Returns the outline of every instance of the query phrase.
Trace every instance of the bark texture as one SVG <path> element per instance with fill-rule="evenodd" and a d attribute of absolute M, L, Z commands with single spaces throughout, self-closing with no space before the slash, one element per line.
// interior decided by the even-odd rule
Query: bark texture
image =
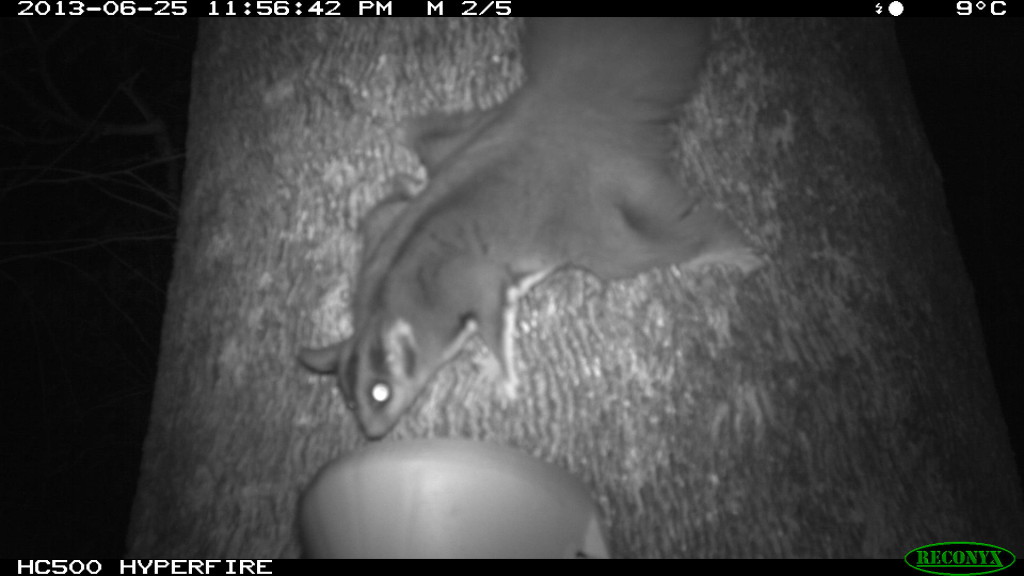
<path fill-rule="evenodd" d="M 811 20 L 717 21 L 707 76 L 679 122 L 680 180 L 708 196 L 748 232 L 766 264 L 748 276 L 724 266 L 683 273 L 670 267 L 606 286 L 581 271 L 562 271 L 531 292 L 520 307 L 516 346 L 521 389 L 494 385 L 493 361 L 477 342 L 450 364 L 386 441 L 415 437 L 468 437 L 511 445 L 570 470 L 591 487 L 616 556 L 901 556 L 913 547 L 945 540 L 974 540 L 1024 550 L 1024 512 L 1020 484 L 985 358 L 972 293 L 955 244 L 936 169 L 919 123 L 891 27 L 876 20 Z M 293 361 L 299 345 L 330 342 L 350 333 L 348 301 L 359 254 L 358 221 L 383 197 L 394 174 L 417 171 L 417 160 L 397 141 L 397 121 L 409 115 L 492 106 L 520 85 L 517 19 L 360 19 L 213 20 L 202 25 L 194 73 L 186 189 L 151 423 L 129 541 L 129 555 L 143 557 L 287 557 L 299 554 L 293 526 L 297 497 L 320 466 L 364 442 L 332 382 L 305 374 Z"/>

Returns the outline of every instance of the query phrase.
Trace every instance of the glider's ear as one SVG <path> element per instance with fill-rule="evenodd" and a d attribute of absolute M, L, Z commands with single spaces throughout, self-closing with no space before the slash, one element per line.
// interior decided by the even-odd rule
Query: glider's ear
<path fill-rule="evenodd" d="M 300 350 L 298 357 L 299 362 L 308 370 L 320 374 L 337 374 L 340 363 L 341 357 L 345 347 L 344 341 L 321 348 L 309 348 L 305 347 Z"/>

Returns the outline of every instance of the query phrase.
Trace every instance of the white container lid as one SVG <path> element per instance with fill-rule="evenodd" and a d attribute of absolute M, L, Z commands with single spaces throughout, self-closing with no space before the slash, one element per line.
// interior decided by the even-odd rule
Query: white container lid
<path fill-rule="evenodd" d="M 606 558 L 608 554 L 597 509 L 585 485 L 562 469 L 505 446 L 489 443 L 450 439 L 431 439 L 373 444 L 335 460 L 323 468 L 306 491 L 300 504 L 300 524 L 305 556 L 313 558 L 570 558 L 577 557 Z"/>

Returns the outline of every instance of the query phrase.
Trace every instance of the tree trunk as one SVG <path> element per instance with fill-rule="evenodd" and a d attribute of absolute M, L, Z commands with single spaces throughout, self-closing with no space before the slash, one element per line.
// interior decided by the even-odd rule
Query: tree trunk
<path fill-rule="evenodd" d="M 937 172 L 918 121 L 891 27 L 877 20 L 716 21 L 706 78 L 680 120 L 680 179 L 711 199 L 746 230 L 766 264 L 749 275 L 722 265 L 685 273 L 670 267 L 606 286 L 580 270 L 559 272 L 521 301 L 516 342 L 520 389 L 495 385 L 488 352 L 475 340 L 437 378 L 386 441 L 417 437 L 468 437 L 511 445 L 572 471 L 589 486 L 603 513 L 612 552 L 618 556 L 901 556 L 914 547 L 943 540 L 974 540 L 1024 550 L 1024 507 L 1013 458 L 984 355 L 972 294 L 952 234 Z M 491 107 L 520 85 L 517 19 L 358 19 L 213 20 L 202 25 L 195 63 L 187 181 L 153 411 L 129 541 L 130 555 L 145 557 L 291 557 L 299 552 L 293 528 L 297 498 L 320 466 L 364 442 L 331 379 L 310 376 L 293 360 L 299 346 L 335 341 L 351 332 L 348 304 L 359 257 L 358 222 L 389 190 L 389 178 L 418 170 L 418 160 L 397 141 L 396 123 L 408 115 Z"/>

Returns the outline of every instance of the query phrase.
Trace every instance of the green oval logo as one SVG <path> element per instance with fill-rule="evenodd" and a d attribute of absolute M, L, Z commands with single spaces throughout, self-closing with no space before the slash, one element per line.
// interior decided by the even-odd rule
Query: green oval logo
<path fill-rule="evenodd" d="M 958 576 L 988 574 L 1008 568 L 1015 562 L 1015 556 L 1004 548 L 988 544 L 972 542 L 944 542 L 917 547 L 905 555 L 904 560 L 911 567 L 926 573 Z"/>

